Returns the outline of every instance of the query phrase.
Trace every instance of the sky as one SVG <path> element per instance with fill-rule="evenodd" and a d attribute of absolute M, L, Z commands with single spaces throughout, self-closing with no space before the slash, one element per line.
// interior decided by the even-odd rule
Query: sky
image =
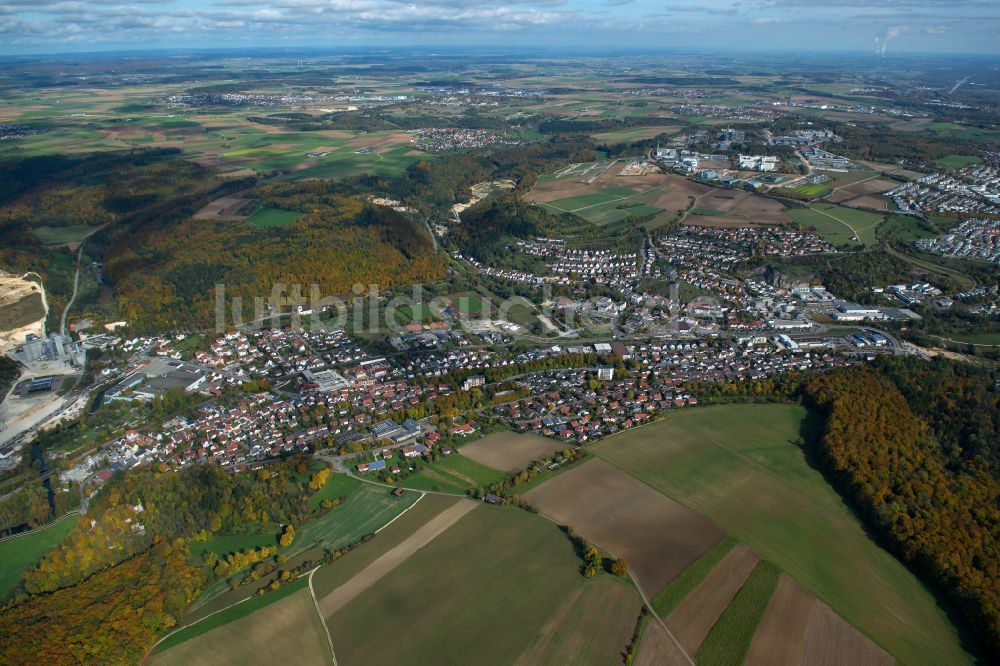
<path fill-rule="evenodd" d="M 566 48 L 600 51 L 627 48 L 651 50 L 691 49 L 744 51 L 805 50 L 869 51 L 873 53 L 936 52 L 1000 54 L 1000 0 L 422 0 L 411 2 L 396 0 L 0 0 L 0 53 L 8 55 L 49 52 L 167 48 L 316 47 L 333 49 L 372 46 Z"/>

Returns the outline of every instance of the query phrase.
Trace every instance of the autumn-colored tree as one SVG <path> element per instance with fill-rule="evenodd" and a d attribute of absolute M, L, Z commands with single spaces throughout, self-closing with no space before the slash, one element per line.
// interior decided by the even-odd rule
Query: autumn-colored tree
<path fill-rule="evenodd" d="M 292 544 L 295 534 L 295 529 L 291 524 L 285 525 L 285 527 L 279 541 L 280 547 L 286 548 Z"/>
<path fill-rule="evenodd" d="M 623 577 L 628 575 L 629 569 L 627 560 L 623 558 L 616 558 L 611 564 L 610 570 L 613 575 Z"/>

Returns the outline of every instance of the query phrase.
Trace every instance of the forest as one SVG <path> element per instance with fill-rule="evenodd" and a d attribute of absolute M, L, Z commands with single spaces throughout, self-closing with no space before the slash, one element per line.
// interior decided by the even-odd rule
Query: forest
<path fill-rule="evenodd" d="M 310 477 L 304 460 L 292 460 L 255 472 L 232 474 L 214 465 L 194 465 L 169 474 L 162 469 L 139 468 L 114 474 L 92 502 L 85 519 L 34 567 L 25 572 L 21 583 L 11 592 L 0 616 L 0 635 L 6 637 L 0 649 L 0 663 L 119 663 L 140 661 L 159 633 L 174 625 L 207 582 L 237 569 L 189 562 L 186 544 L 218 534 L 277 534 L 279 525 L 303 524 L 309 517 L 308 498 L 322 486 L 315 474 Z M 272 560 L 279 544 L 277 536 L 273 545 L 252 553 L 233 553 L 232 562 Z"/>
<path fill-rule="evenodd" d="M 998 396 L 994 378 L 989 373 L 942 361 L 926 364 L 911 360 L 887 360 L 874 367 L 856 367 L 812 378 L 804 383 L 803 399 L 826 415 L 825 430 L 817 446 L 820 464 L 832 482 L 890 549 L 946 596 L 974 630 L 994 660 L 1000 657 L 1000 482 L 996 474 Z"/>

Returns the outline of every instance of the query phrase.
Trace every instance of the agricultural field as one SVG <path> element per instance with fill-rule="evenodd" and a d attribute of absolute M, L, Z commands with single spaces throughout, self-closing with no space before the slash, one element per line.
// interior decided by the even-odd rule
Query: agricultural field
<path fill-rule="evenodd" d="M 579 465 L 522 495 L 522 499 L 550 518 L 564 525 L 618 556 L 625 557 L 647 597 L 653 597 L 670 581 L 725 536 L 722 530 L 698 515 L 602 460 L 594 459 Z"/>
<path fill-rule="evenodd" d="M 805 208 L 789 209 L 788 214 L 793 220 L 804 227 L 815 229 L 817 233 L 834 246 L 840 246 L 860 243 L 866 246 L 877 245 L 876 230 L 884 219 L 872 213 L 829 204 L 812 204 Z"/>
<path fill-rule="evenodd" d="M 484 506 L 448 527 L 328 618 L 339 663 L 346 665 L 366 663 L 419 664 L 454 664 L 474 662 L 484 664 L 536 663 L 613 663 L 624 649 L 634 627 L 640 604 L 638 596 L 627 583 L 602 577 L 584 581 L 579 572 L 580 561 L 567 537 L 547 520 L 523 511 Z M 585 600 L 584 605 L 570 603 L 572 599 Z"/>
<path fill-rule="evenodd" d="M 79 520 L 79 516 L 72 516 L 50 527 L 36 530 L 28 534 L 0 542 L 0 562 L 4 562 L 0 572 L 0 600 L 20 581 L 23 571 L 38 562 L 46 552 L 55 547 L 64 537 L 68 535 Z"/>
<path fill-rule="evenodd" d="M 763 557 L 773 563 L 902 663 L 968 663 L 971 658 L 961 647 L 957 633 L 926 587 L 901 563 L 870 540 L 858 520 L 821 475 L 809 465 L 797 440 L 812 437 L 816 426 L 803 407 L 795 405 L 734 405 L 700 408 L 677 413 L 644 428 L 609 437 L 592 448 L 597 455 L 708 518 Z"/>
<path fill-rule="evenodd" d="M 390 176 L 397 175 L 414 162 L 436 156 L 415 149 L 408 133 L 397 131 L 372 132 L 337 130 L 290 131 L 281 126 L 254 122 L 253 118 L 281 111 L 275 107 L 266 112 L 239 108 L 174 108 L 157 103 L 168 95 L 183 93 L 182 85 L 123 86 L 112 91 L 83 89 L 32 91 L 31 98 L 11 94 L 0 109 L 2 121 L 45 125 L 49 130 L 0 145 L 0 156 L 16 152 L 21 155 L 69 154 L 96 151 L 144 148 L 177 148 L 186 158 L 229 175 L 282 173 L 284 178 L 336 178 L 365 173 Z"/>
<path fill-rule="evenodd" d="M 313 586 L 318 598 L 325 597 L 371 565 L 375 561 L 408 539 L 420 528 L 447 509 L 462 500 L 453 496 L 434 494 L 424 494 L 411 507 L 382 529 L 369 541 L 316 571 L 313 578 Z"/>
<path fill-rule="evenodd" d="M 545 456 L 566 448 L 564 443 L 532 433 L 522 434 L 506 431 L 491 434 L 464 445 L 459 449 L 462 455 L 487 467 L 507 473 L 515 473 L 527 468 L 531 463 Z"/>
<path fill-rule="evenodd" d="M 388 488 L 356 481 L 357 487 L 348 491 L 347 499 L 340 505 L 329 510 L 301 526 L 296 526 L 295 538 L 290 546 L 280 549 L 280 554 L 290 560 L 309 552 L 320 554 L 320 549 L 339 549 L 358 542 L 364 537 L 383 527 L 416 502 L 422 496 L 418 492 L 407 492 L 398 498 L 392 496 Z M 222 579 L 211 584 L 193 606 L 191 611 L 198 611 L 197 617 L 232 602 L 237 593 L 229 592 L 228 579 Z M 336 487 L 341 483 L 337 476 L 331 476 L 328 485 L 332 483 L 338 497 L 345 494 Z"/>
<path fill-rule="evenodd" d="M 493 483 L 503 480 L 504 474 L 459 453 L 452 453 L 415 474 L 404 479 L 402 483 L 402 487 L 418 490 L 441 491 L 463 494 L 467 489 L 488 487 Z"/>
<path fill-rule="evenodd" d="M 597 226 L 604 226 L 624 220 L 630 215 L 639 217 L 654 216 L 643 225 L 650 230 L 687 213 L 687 223 L 705 226 L 737 226 L 783 224 L 790 222 L 782 202 L 744 191 L 713 188 L 675 174 L 650 174 L 639 176 L 618 176 L 626 162 L 611 162 L 570 165 L 539 180 L 525 199 L 553 211 L 571 213 Z"/>
<path fill-rule="evenodd" d="M 295 539 L 284 554 L 289 557 L 315 546 L 331 549 L 342 548 L 361 539 L 365 535 L 373 533 L 411 505 L 420 497 L 419 493 L 407 492 L 397 498 L 392 496 L 387 488 L 371 484 L 361 483 L 340 506 L 336 507 L 296 529 Z"/>
<path fill-rule="evenodd" d="M 635 127 L 612 131 L 593 134 L 593 139 L 599 143 L 608 144 L 617 144 L 637 141 L 655 138 L 663 134 L 672 134 L 681 129 L 680 126 L 655 126 L 651 127 Z"/>
<path fill-rule="evenodd" d="M 315 664 L 330 663 L 331 657 L 330 644 L 305 579 L 286 588 L 290 593 L 280 596 L 284 590 L 257 597 L 182 630 L 161 645 L 147 661 L 154 666 L 231 663 L 260 664 L 281 662 L 293 653 L 299 663 Z M 261 607 L 254 607 L 259 600 L 265 604 Z"/>

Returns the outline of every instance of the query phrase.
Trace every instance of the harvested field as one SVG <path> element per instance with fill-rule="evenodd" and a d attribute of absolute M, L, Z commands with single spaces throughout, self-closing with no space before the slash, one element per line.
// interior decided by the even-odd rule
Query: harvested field
<path fill-rule="evenodd" d="M 873 196 L 861 196 L 844 202 L 844 206 L 862 208 L 877 210 L 888 210 L 887 201 L 881 197 Z"/>
<path fill-rule="evenodd" d="M 824 604 L 816 602 L 813 607 L 806 632 L 805 645 L 801 663 L 813 666 L 889 666 L 894 663 L 893 658 L 876 645 L 859 631 L 847 623 Z"/>
<path fill-rule="evenodd" d="M 241 220 L 246 219 L 247 214 L 240 214 L 242 210 L 248 206 L 249 200 L 243 197 L 245 193 L 239 193 L 233 195 L 222 197 L 208 203 L 194 214 L 192 218 L 196 220 Z"/>
<path fill-rule="evenodd" d="M 729 552 L 723 559 L 664 621 L 684 648 L 690 654 L 694 654 L 718 619 L 747 579 L 759 560 L 756 554 L 748 548 L 741 544 Z"/>
<path fill-rule="evenodd" d="M 174 666 L 232 664 L 238 663 L 251 664 L 282 663 L 292 654 L 298 663 L 311 664 L 330 663 L 331 657 L 328 642 L 308 589 L 304 588 L 246 616 L 187 640 L 163 652 L 152 655 L 147 662 L 155 666 Z"/>
<path fill-rule="evenodd" d="M 461 501 L 446 509 L 425 524 L 404 541 L 387 552 L 344 584 L 319 600 L 319 605 L 325 617 L 331 616 L 359 595 L 372 586 L 404 562 L 414 553 L 428 544 L 478 505 L 470 501 Z"/>
<path fill-rule="evenodd" d="M 641 607 L 641 600 L 628 583 L 607 577 L 603 577 L 586 583 L 569 595 L 541 629 L 536 638 L 515 662 L 515 666 L 535 666 L 541 664 L 615 664 L 631 638 L 635 622 Z"/>
<path fill-rule="evenodd" d="M 648 623 L 634 663 L 638 666 L 674 666 L 681 665 L 688 666 L 691 662 L 674 639 L 670 636 L 661 624 L 652 618 Z"/>
<path fill-rule="evenodd" d="M 510 473 L 521 471 L 526 468 L 533 462 L 544 456 L 566 448 L 566 444 L 531 433 L 497 432 L 465 445 L 460 450 L 462 455 L 488 467 Z"/>
<path fill-rule="evenodd" d="M 547 515 L 628 561 L 647 597 L 655 596 L 667 583 L 723 537 L 725 533 L 710 522 L 602 460 L 594 459 L 556 477 L 523 495 L 523 499 Z"/>
<path fill-rule="evenodd" d="M 810 615 L 816 602 L 815 598 L 797 584 L 786 574 L 782 574 L 774 593 L 770 600 L 764 616 L 754 636 L 744 666 L 798 666 L 801 662 Z"/>
<path fill-rule="evenodd" d="M 389 134 L 377 133 L 362 135 L 348 142 L 346 145 L 352 148 L 374 148 L 379 149 L 388 147 L 394 145 L 410 143 L 411 135 L 400 132 L 394 132 Z"/>

